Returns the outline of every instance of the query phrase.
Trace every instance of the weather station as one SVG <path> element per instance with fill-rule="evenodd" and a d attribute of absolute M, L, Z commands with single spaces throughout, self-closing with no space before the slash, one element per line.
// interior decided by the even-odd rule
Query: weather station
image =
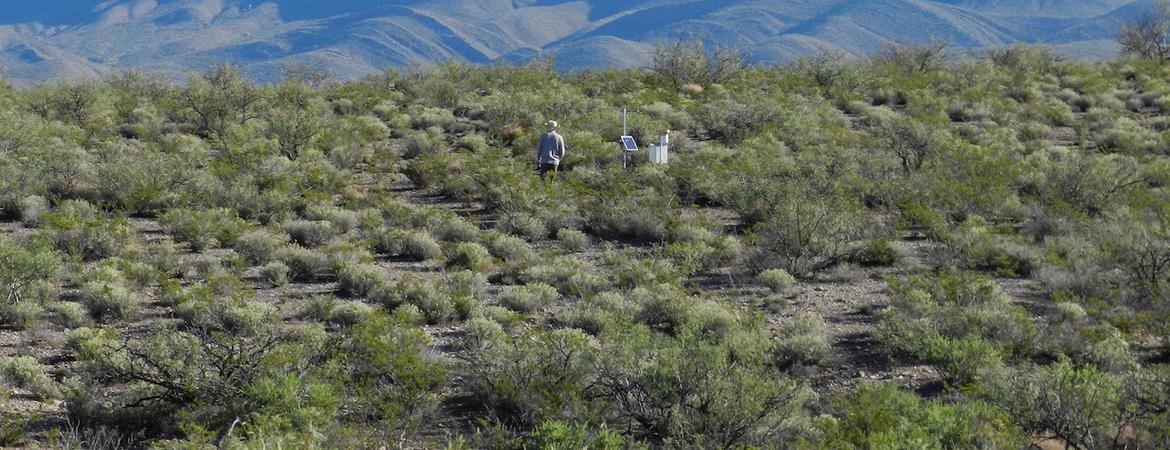
<path fill-rule="evenodd" d="M 622 133 L 620 137 L 620 141 L 622 148 L 622 157 L 623 167 L 628 167 L 631 155 L 639 151 L 639 148 L 636 140 L 628 131 L 628 109 L 622 108 Z M 660 164 L 668 164 L 669 135 L 671 130 L 667 130 L 664 134 L 659 137 L 657 144 L 651 144 L 649 147 L 649 158 L 650 162 Z"/>

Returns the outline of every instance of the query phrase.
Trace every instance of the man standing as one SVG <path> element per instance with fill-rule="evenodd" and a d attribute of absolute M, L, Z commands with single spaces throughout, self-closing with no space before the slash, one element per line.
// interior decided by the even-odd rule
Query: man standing
<path fill-rule="evenodd" d="M 558 126 L 557 122 L 551 120 L 545 123 L 547 132 L 540 136 L 537 151 L 537 157 L 539 164 L 538 172 L 541 178 L 544 178 L 548 172 L 556 173 L 558 172 L 560 160 L 564 157 L 566 150 L 563 137 L 556 132 Z"/>

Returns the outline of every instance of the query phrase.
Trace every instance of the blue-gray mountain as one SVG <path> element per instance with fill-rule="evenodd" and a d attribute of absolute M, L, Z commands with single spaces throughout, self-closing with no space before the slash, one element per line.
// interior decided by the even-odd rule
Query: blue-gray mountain
<path fill-rule="evenodd" d="M 351 78 L 385 68 L 452 59 L 483 63 L 497 61 L 522 62 L 538 56 L 552 56 L 562 70 L 646 65 L 654 43 L 689 36 L 744 50 L 754 62 L 776 63 L 823 49 L 836 49 L 860 57 L 888 43 L 918 43 L 932 37 L 950 41 L 955 47 L 974 49 L 1023 43 L 1044 43 L 1067 55 L 1090 58 L 1111 56 L 1117 51 L 1113 39 L 1122 23 L 1150 4 L 1150 0 L 494 0 L 52 0 L 4 0 L 0 13 L 0 76 L 17 83 L 94 77 L 121 67 L 176 74 L 222 62 L 234 62 L 260 79 L 273 79 L 285 62 L 303 62 L 326 67 L 340 78 Z"/>

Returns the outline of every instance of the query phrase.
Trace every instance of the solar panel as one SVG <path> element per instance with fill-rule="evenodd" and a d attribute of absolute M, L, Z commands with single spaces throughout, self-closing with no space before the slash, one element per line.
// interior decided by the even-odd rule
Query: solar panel
<path fill-rule="evenodd" d="M 637 152 L 638 148 L 637 144 L 635 140 L 632 136 L 621 136 L 621 140 L 625 151 L 630 152 Z"/>

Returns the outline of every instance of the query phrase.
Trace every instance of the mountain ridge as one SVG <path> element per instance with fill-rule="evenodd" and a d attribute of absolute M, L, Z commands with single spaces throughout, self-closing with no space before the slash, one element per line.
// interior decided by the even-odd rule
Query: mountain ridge
<path fill-rule="evenodd" d="M 1104 0 L 1096 2 L 1065 0 L 895 0 L 879 2 L 859 0 L 592 0 L 357 0 L 329 3 L 304 0 L 62 0 L 46 5 L 34 0 L 10 0 L 0 15 L 0 76 L 18 84 L 97 77 L 119 68 L 136 68 L 178 76 L 217 62 L 234 62 L 261 80 L 274 80 L 284 62 L 307 63 L 329 68 L 339 79 L 355 78 L 391 66 L 407 66 L 454 59 L 478 63 L 523 62 L 540 57 L 552 57 L 560 70 L 644 65 L 657 42 L 695 36 L 710 44 L 742 48 L 754 63 L 779 63 L 825 49 L 861 57 L 889 43 L 921 43 L 932 37 L 950 41 L 957 49 L 978 49 L 1022 43 L 1050 44 L 1068 56 L 1117 54 L 1112 39 L 1121 23 L 1152 3 L 1148 0 Z"/>

